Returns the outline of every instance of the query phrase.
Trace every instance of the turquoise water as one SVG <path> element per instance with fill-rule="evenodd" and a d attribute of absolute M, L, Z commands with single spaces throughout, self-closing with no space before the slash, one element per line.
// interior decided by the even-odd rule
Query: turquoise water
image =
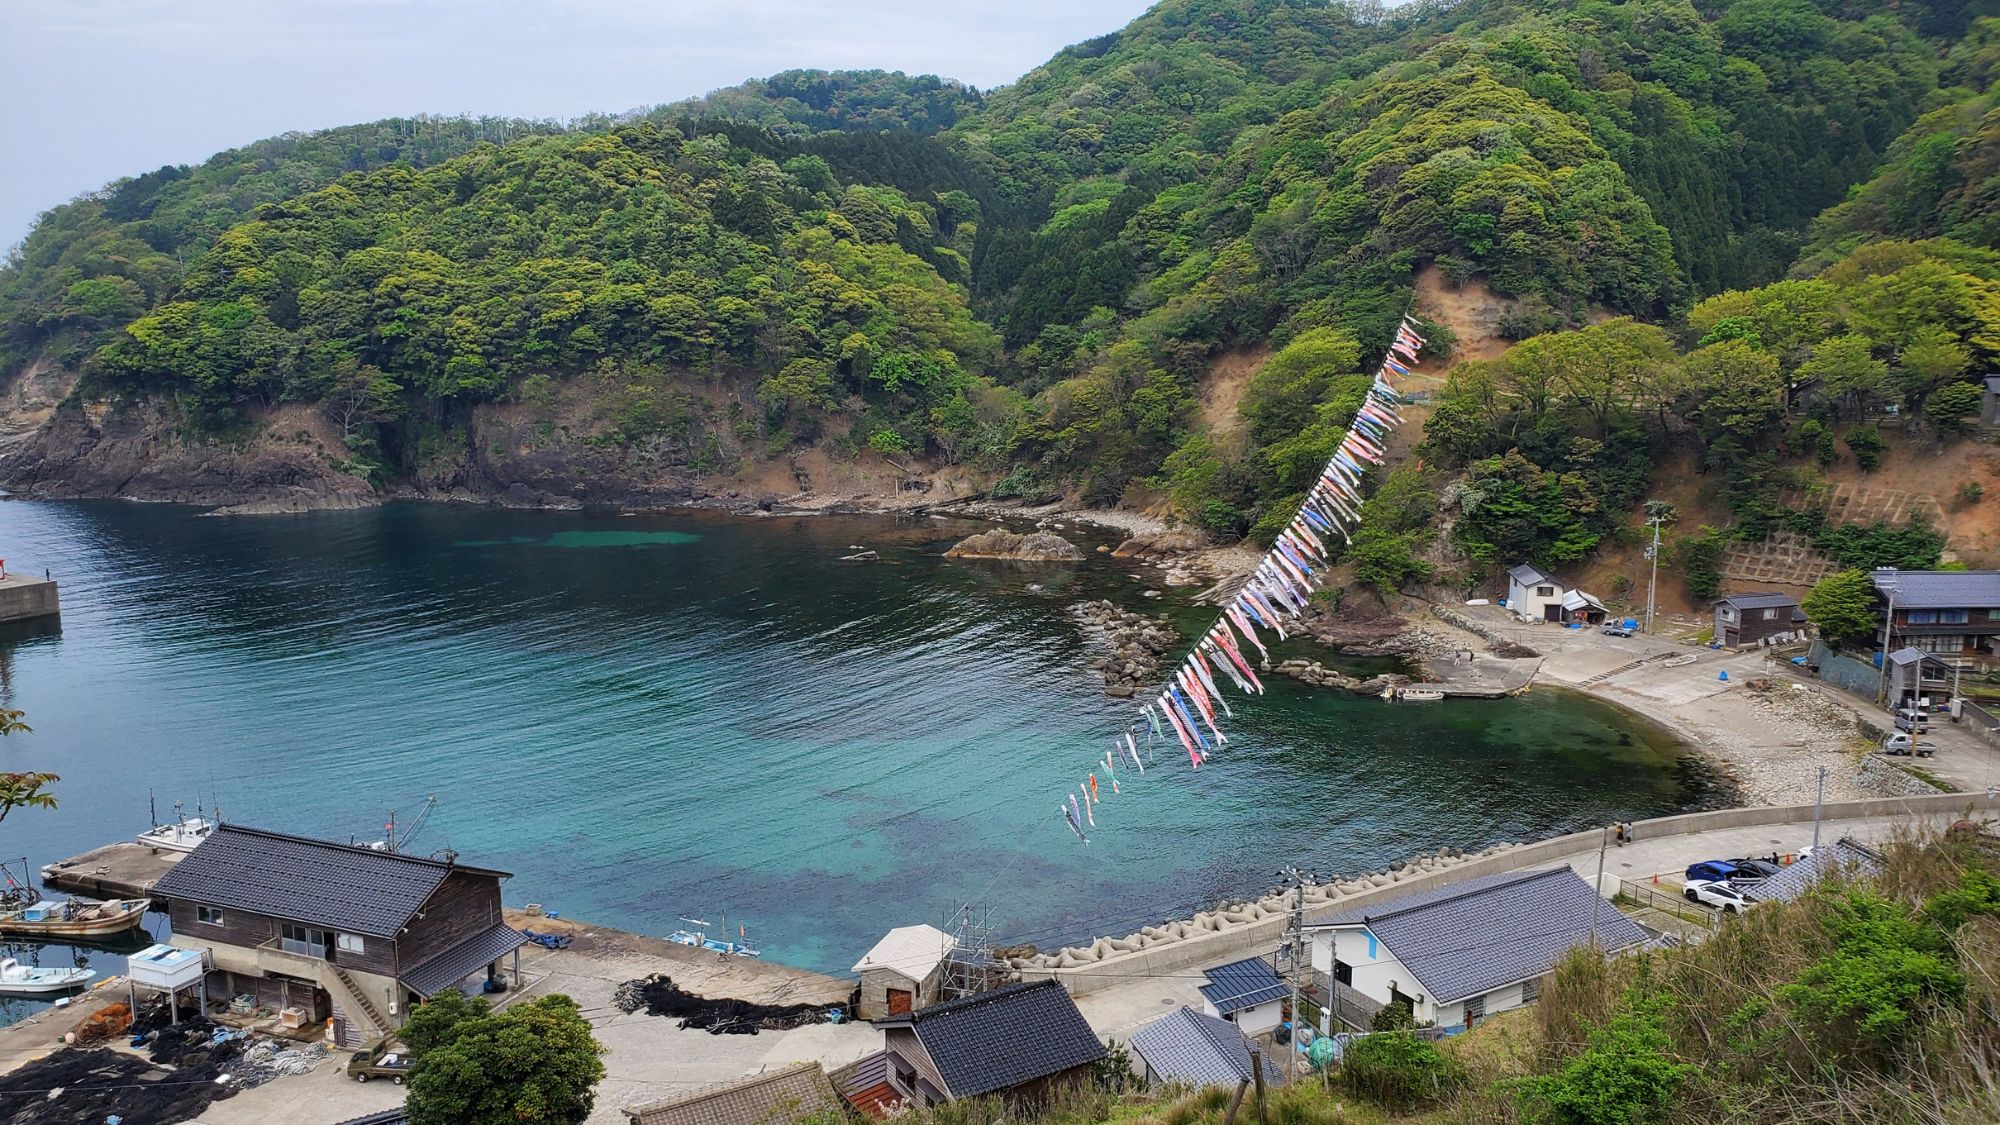
<path fill-rule="evenodd" d="M 1270 885 L 1281 861 L 1352 874 L 1438 845 L 1477 846 L 1679 810 L 1705 797 L 1673 742 L 1599 703 L 1553 694 L 1418 706 L 1336 696 L 1272 676 L 1268 696 L 1240 704 L 1229 750 L 1196 774 L 1177 748 L 1158 747 L 1159 767 L 1104 801 L 1088 848 L 1073 838 L 1056 812 L 1132 711 L 1101 694 L 1066 605 L 1100 595 L 1151 609 L 1122 565 L 1095 553 L 1082 564 L 1038 568 L 940 558 L 975 522 L 862 517 L 749 519 L 707 514 L 543 513 L 404 504 L 363 512 L 220 519 L 165 505 L 0 503 L 0 550 L 15 571 L 51 570 L 64 586 L 62 628 L 0 634 L 0 699 L 26 710 L 36 733 L 0 744 L 0 763 L 62 773 L 60 811 L 17 811 L 0 826 L 0 854 L 45 863 L 145 828 L 148 799 L 219 802 L 227 819 L 303 833 L 377 840 L 392 809 L 404 823 L 434 794 L 440 803 L 411 846 L 513 871 L 506 898 L 641 932 L 666 933 L 682 914 L 745 920 L 770 958 L 844 971 L 887 926 L 939 920 L 967 900 L 989 904 L 1000 938 L 1049 945 L 1090 933 L 1116 933 Z M 857 546 L 880 551 L 879 563 L 837 562 Z"/>

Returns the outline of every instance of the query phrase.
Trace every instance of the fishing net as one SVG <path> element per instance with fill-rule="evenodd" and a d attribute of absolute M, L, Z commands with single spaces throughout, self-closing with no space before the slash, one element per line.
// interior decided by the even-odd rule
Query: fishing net
<path fill-rule="evenodd" d="M 829 1006 L 809 1004 L 771 1005 L 736 999 L 715 999 L 700 997 L 683 990 L 662 973 L 620 984 L 613 1001 L 622 1012 L 630 1013 L 642 1010 L 653 1016 L 680 1018 L 679 1028 L 708 1030 L 711 1034 L 755 1034 L 761 1030 L 783 1030 L 825 1021 Z"/>
<path fill-rule="evenodd" d="M 132 1027 L 133 1015 L 131 1010 L 126 1004 L 112 1004 L 93 1013 L 79 1022 L 72 1031 L 74 1044 L 87 1045 L 102 1042 L 113 1037 L 125 1034 Z"/>
<path fill-rule="evenodd" d="M 0 1125 L 75 1125 L 102 1122 L 115 1115 L 126 1125 L 165 1125 L 197 1118 L 208 1105 L 234 1094 L 236 1087 L 214 1081 L 224 1071 L 212 1061 L 168 1070 L 144 1058 L 105 1048 L 64 1050 L 0 1076 Z"/>

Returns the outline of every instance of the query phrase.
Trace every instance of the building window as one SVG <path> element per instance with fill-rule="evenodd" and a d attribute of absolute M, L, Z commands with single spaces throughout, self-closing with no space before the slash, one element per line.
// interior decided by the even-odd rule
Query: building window
<path fill-rule="evenodd" d="M 199 923 L 219 926 L 224 924 L 224 917 L 221 908 L 199 904 L 196 908 L 196 918 Z"/>
<path fill-rule="evenodd" d="M 1522 1004 L 1531 1004 L 1538 1001 L 1540 992 L 1540 981 L 1538 977 L 1524 982 L 1522 986 Z"/>
<path fill-rule="evenodd" d="M 1913 610 L 1906 613 L 1906 624 L 1916 625 L 1921 624 L 1934 624 L 1938 622 L 1939 615 L 1937 610 Z"/>
<path fill-rule="evenodd" d="M 1540 597 L 1552 597 L 1555 593 L 1555 588 L 1549 585 L 1537 586 L 1535 594 Z"/>
<path fill-rule="evenodd" d="M 1989 609 L 1987 612 L 1987 619 L 1990 621 L 2000 621 L 2000 609 Z"/>
<path fill-rule="evenodd" d="M 1937 613 L 1939 622 L 1945 624 L 1963 624 L 1968 623 L 1970 616 L 1967 610 L 1942 610 Z"/>
<path fill-rule="evenodd" d="M 1774 620 L 1777 616 L 1777 609 L 1764 609 L 1762 615 L 1763 620 Z"/>
<path fill-rule="evenodd" d="M 365 946 L 363 936 L 343 933 L 337 936 L 337 949 L 342 952 L 355 953 L 359 954 L 365 952 Z"/>
<path fill-rule="evenodd" d="M 282 925 L 280 947 L 287 952 L 324 959 L 332 942 L 332 936 L 328 931 L 288 923 Z"/>
<path fill-rule="evenodd" d="M 1467 999 L 1464 1004 L 1465 1022 L 1469 1026 L 1476 1020 L 1483 1018 L 1486 1014 L 1484 995 Z"/>

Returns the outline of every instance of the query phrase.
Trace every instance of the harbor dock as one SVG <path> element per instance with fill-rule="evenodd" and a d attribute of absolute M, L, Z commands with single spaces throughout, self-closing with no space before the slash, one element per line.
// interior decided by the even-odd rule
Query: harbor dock
<path fill-rule="evenodd" d="M 57 583 L 49 579 L 16 574 L 0 575 L 0 624 L 59 617 L 59 595 Z"/>
<path fill-rule="evenodd" d="M 186 853 L 172 850 L 151 848 L 132 842 L 121 842 L 102 846 L 77 856 L 43 866 L 40 879 L 45 887 L 88 897 L 110 899 L 151 897 L 153 887 Z"/>

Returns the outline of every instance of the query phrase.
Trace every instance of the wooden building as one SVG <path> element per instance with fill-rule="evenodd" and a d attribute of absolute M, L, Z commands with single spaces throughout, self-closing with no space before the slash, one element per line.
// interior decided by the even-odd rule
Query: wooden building
<path fill-rule="evenodd" d="M 1804 640 L 1807 635 L 1807 622 L 1798 598 L 1788 594 L 1772 592 L 1733 594 L 1714 602 L 1714 640 L 1727 647 L 1767 646 Z"/>
<path fill-rule="evenodd" d="M 869 1021 L 907 1013 L 936 1001 L 947 961 L 955 948 L 955 938 L 937 928 L 922 924 L 892 929 L 852 967 L 860 977 L 856 1016 Z"/>
<path fill-rule="evenodd" d="M 1011 985 L 878 1021 L 886 1040 L 880 1072 L 897 1101 L 906 1106 L 927 1107 L 970 1097 L 1030 1098 L 1070 1082 L 1088 1081 L 1090 1067 L 1107 1052 L 1059 981 L 1044 980 Z"/>
<path fill-rule="evenodd" d="M 330 1022 L 336 1043 L 354 1047 L 399 1028 L 413 1005 L 476 975 L 495 974 L 503 957 L 516 953 L 526 939 L 501 919 L 500 883 L 507 873 L 433 859 L 225 824 L 172 868 L 152 892 L 168 903 L 174 945 L 208 953 L 210 997 L 253 996 L 258 1006 L 284 1011 L 297 1024 Z"/>

